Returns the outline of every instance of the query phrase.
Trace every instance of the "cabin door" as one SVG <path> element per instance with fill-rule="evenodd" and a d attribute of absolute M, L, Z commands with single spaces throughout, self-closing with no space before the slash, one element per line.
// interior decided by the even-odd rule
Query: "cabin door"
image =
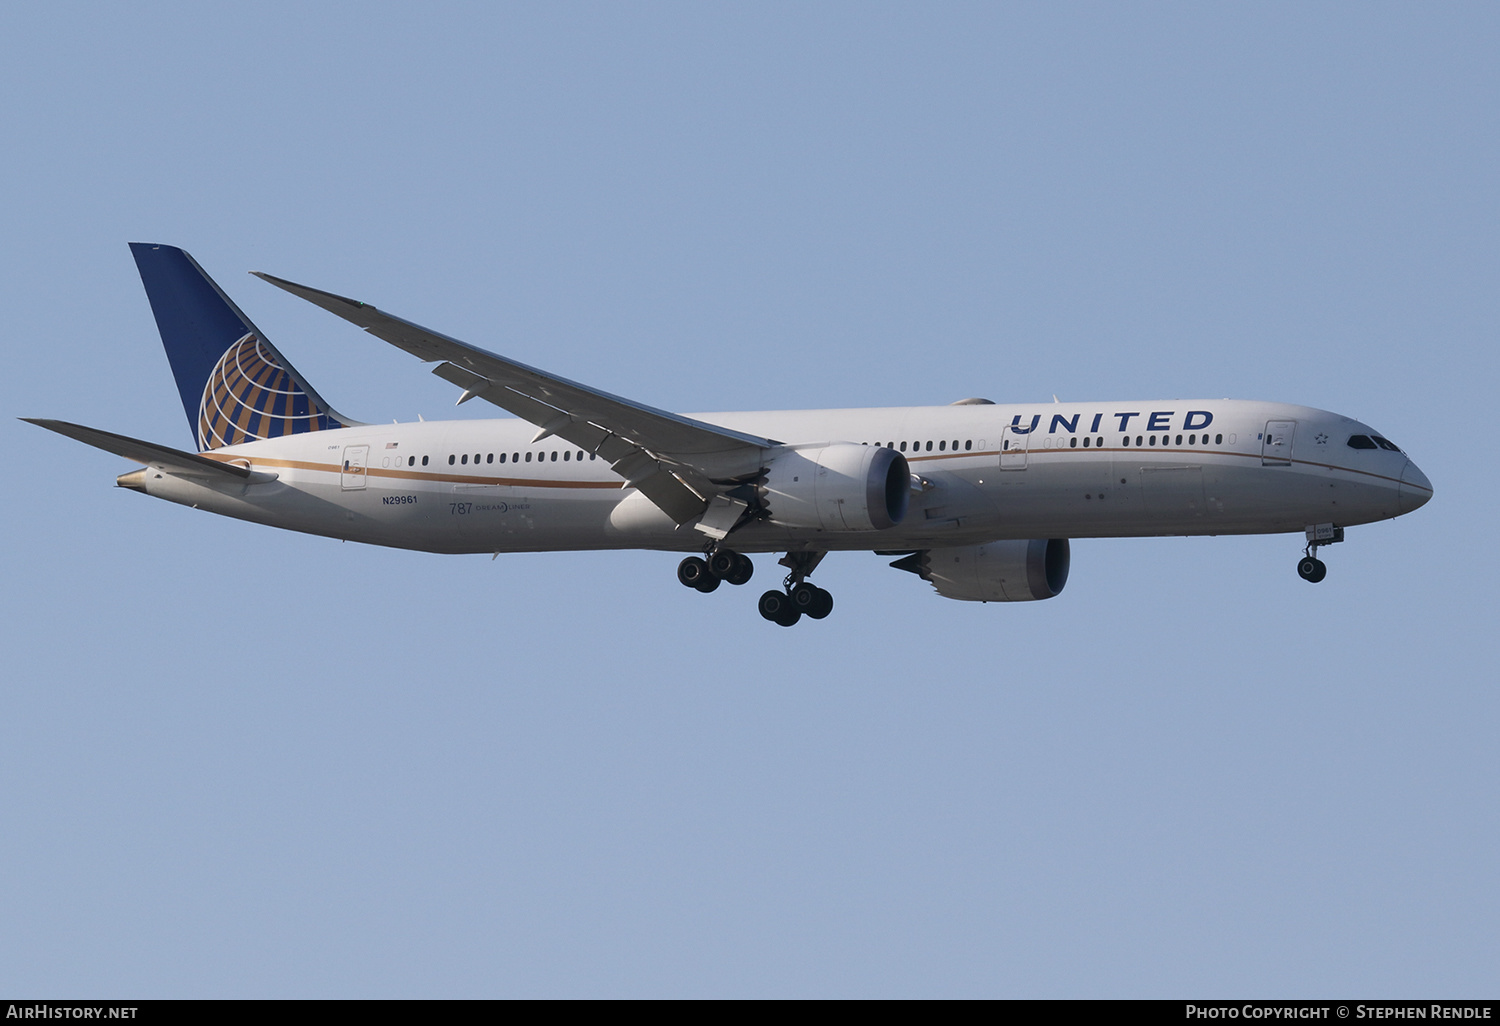
<path fill-rule="evenodd" d="M 1262 458 L 1263 466 L 1283 466 L 1290 465 L 1294 431 L 1296 426 L 1296 421 L 1268 421 L 1263 435 Z"/>
<path fill-rule="evenodd" d="M 1030 431 L 1022 432 L 1017 430 L 1015 425 L 1005 425 L 1002 431 L 1000 445 L 1000 470 L 1025 470 L 1027 465 Z"/>
<path fill-rule="evenodd" d="M 366 470 L 368 458 L 369 445 L 346 446 L 344 450 L 341 477 L 342 490 L 363 490 L 366 486 Z"/>

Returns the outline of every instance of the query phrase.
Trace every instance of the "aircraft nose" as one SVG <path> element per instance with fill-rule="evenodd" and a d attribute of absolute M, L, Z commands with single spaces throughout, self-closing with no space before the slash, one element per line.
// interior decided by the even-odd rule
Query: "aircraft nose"
<path fill-rule="evenodd" d="M 1408 459 L 1402 475 L 1398 496 L 1399 509 L 1402 514 L 1410 512 L 1427 503 L 1433 495 L 1433 489 L 1429 480 L 1415 464 Z"/>

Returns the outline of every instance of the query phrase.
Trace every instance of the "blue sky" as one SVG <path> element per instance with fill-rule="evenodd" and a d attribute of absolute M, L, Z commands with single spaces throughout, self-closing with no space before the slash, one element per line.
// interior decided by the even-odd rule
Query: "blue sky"
<path fill-rule="evenodd" d="M 1493 996 L 1500 979 L 1494 481 L 1486 472 L 1496 369 L 1500 18 L 1492 4 L 1362 5 L 440 5 L 11 5 L 0 12 L 3 444 L 11 459 L 0 594 L 0 992 L 134 996 L 921 995 L 1056 996 Z M 1069 588 L 1054 601 L 1010 606 L 951 603 L 873 555 L 831 555 L 817 576 L 839 601 L 830 620 L 781 631 L 754 615 L 755 587 L 698 596 L 675 583 L 675 556 L 641 552 L 449 558 L 339 544 L 216 518 L 111 487 L 128 464 L 14 420 L 55 416 L 186 448 L 191 439 L 126 242 L 169 242 L 189 249 L 332 403 L 357 419 L 484 416 L 411 358 L 244 274 L 254 268 L 349 295 L 528 362 L 658 406 L 683 410 L 937 404 L 976 394 L 1008 402 L 1224 395 L 1305 403 L 1365 419 L 1410 451 L 1437 488 L 1417 515 L 1350 531 L 1316 589 L 1295 578 L 1296 537 L 1076 541 Z"/>

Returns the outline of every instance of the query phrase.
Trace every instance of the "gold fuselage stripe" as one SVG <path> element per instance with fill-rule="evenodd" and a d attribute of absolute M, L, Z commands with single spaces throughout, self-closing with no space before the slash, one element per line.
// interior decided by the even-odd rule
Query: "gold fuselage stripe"
<path fill-rule="evenodd" d="M 628 487 L 626 482 L 496 477 L 487 477 L 403 469 L 366 467 L 365 475 L 390 479 L 478 485 L 567 489 L 620 489 Z M 1262 454 L 1215 449 L 1122 447 L 1096 447 L 1085 449 L 1060 448 L 1036 450 L 1014 450 L 1010 452 L 1029 456 L 1089 456 L 1100 454 L 1148 452 L 1152 454 L 1235 457 L 1247 459 L 1263 459 Z M 337 474 L 342 473 L 342 463 L 324 463 L 279 459 L 264 459 L 207 450 L 199 455 L 222 462 L 246 461 L 257 467 L 294 469 Z M 1345 466 L 1302 459 L 1286 458 L 1285 463 L 1345 472 L 1402 485 L 1417 491 L 1431 490 L 1391 476 Z M 1002 455 L 1001 450 L 978 450 L 907 456 L 908 463 L 961 459 L 996 458 Z"/>

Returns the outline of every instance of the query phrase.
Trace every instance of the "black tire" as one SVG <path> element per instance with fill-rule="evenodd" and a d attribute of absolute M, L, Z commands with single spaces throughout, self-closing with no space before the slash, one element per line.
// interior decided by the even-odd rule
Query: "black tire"
<path fill-rule="evenodd" d="M 719 578 L 732 581 L 732 576 L 739 563 L 739 554 L 732 551 L 720 549 L 714 552 L 707 561 L 710 572 Z"/>
<path fill-rule="evenodd" d="M 701 589 L 701 581 L 712 577 L 707 564 L 702 558 L 691 556 L 682 560 L 677 571 L 678 580 L 687 587 Z"/>
<path fill-rule="evenodd" d="M 1320 560 L 1314 560 L 1316 567 L 1313 576 L 1309 578 L 1311 583 L 1319 583 L 1327 576 L 1327 566 Z"/>
<path fill-rule="evenodd" d="M 790 607 L 787 595 L 783 592 L 774 590 L 763 593 L 758 602 L 758 609 L 763 618 L 776 623 Z"/>
<path fill-rule="evenodd" d="M 806 615 L 814 619 L 820 620 L 827 617 L 833 610 L 833 597 L 828 591 L 819 588 L 813 605 L 807 610 Z"/>
<path fill-rule="evenodd" d="M 738 586 L 748 583 L 753 575 L 754 569 L 753 563 L 747 556 L 736 553 L 736 566 L 732 572 L 723 576 L 726 581 L 732 585 Z"/>
<path fill-rule="evenodd" d="M 821 589 L 811 583 L 803 581 L 790 588 L 789 597 L 791 605 L 799 614 L 807 612 L 813 608 L 817 600 L 818 593 Z"/>
<path fill-rule="evenodd" d="M 1323 563 L 1315 558 L 1308 556 L 1299 561 L 1297 568 L 1298 575 L 1303 579 L 1312 583 L 1316 583 L 1326 576 L 1326 568 Z"/>
<path fill-rule="evenodd" d="M 801 618 L 802 614 L 794 608 L 789 605 L 784 613 L 775 620 L 780 626 L 787 627 L 794 626 Z"/>
<path fill-rule="evenodd" d="M 715 591 L 722 583 L 720 578 L 706 573 L 703 578 L 695 585 L 696 590 L 706 594 Z"/>

